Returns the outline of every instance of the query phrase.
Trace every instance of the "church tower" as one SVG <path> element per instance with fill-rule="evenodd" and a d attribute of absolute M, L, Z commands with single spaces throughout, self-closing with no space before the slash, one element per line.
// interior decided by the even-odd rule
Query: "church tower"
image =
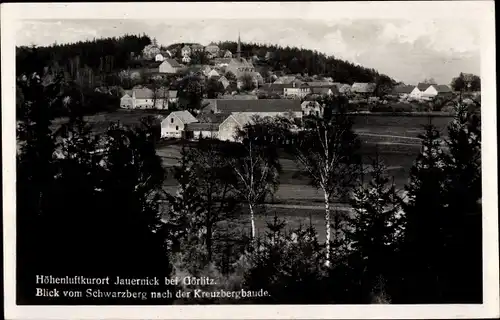
<path fill-rule="evenodd" d="M 241 58 L 241 48 L 240 33 L 238 33 L 238 37 L 237 52 L 236 51 L 237 55 L 238 60 L 242 59 Z"/>

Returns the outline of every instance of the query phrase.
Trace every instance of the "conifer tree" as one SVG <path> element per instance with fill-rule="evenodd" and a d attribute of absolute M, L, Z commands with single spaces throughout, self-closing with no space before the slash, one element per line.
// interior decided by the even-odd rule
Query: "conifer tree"
<path fill-rule="evenodd" d="M 402 257 L 404 262 L 403 275 L 405 281 L 403 285 L 405 292 L 402 296 L 409 301 L 423 303 L 438 302 L 442 295 L 441 288 L 442 279 L 440 277 L 441 272 L 444 237 L 442 230 L 446 217 L 444 212 L 445 202 L 444 192 L 445 176 L 444 159 L 439 132 L 431 122 L 425 126 L 425 133 L 420 136 L 422 143 L 421 151 L 410 171 L 409 182 L 406 186 L 407 198 L 403 205 L 405 216 L 403 251 Z"/>
<path fill-rule="evenodd" d="M 391 276 L 394 263 L 394 254 L 397 250 L 402 236 L 401 203 L 394 182 L 387 176 L 386 167 L 377 154 L 372 165 L 371 178 L 367 185 L 362 185 L 354 190 L 351 202 L 354 212 L 347 224 L 347 234 L 346 239 L 351 251 L 349 259 L 361 272 L 362 277 L 361 282 L 363 287 L 364 299 L 368 299 L 380 278 L 387 280 Z"/>
<path fill-rule="evenodd" d="M 481 301 L 482 293 L 482 218 L 480 201 L 482 196 L 481 161 L 481 121 L 479 115 L 471 111 L 459 101 L 456 106 L 456 113 L 454 118 L 448 126 L 448 136 L 445 141 L 448 149 L 445 159 L 446 180 L 445 187 L 445 192 L 447 208 L 445 212 L 447 216 L 446 223 L 443 227 L 446 237 L 447 272 L 446 297 L 450 302 L 472 303 Z"/>

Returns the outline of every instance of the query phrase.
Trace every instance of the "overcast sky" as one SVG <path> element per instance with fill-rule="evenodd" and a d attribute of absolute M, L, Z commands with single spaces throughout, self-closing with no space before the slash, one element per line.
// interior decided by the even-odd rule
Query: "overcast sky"
<path fill-rule="evenodd" d="M 277 20 L 265 19 L 230 20 L 222 19 L 142 20 L 25 20 L 19 23 L 16 35 L 16 41 L 18 45 L 65 43 L 94 38 L 145 33 L 164 45 L 179 42 L 198 42 L 205 45 L 212 41 L 229 40 L 236 41 L 240 30 L 242 42 L 269 43 L 301 47 L 315 50 L 375 69 L 398 80 L 413 84 L 431 77 L 440 83 L 447 84 L 460 72 L 480 74 L 479 29 L 474 20 L 444 19 L 395 20 L 391 19 L 312 20 L 286 19 Z"/>

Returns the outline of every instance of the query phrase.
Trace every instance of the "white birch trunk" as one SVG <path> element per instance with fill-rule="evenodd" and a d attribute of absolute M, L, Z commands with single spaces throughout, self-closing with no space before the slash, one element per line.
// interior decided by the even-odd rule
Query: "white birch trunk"
<path fill-rule="evenodd" d="M 255 227 L 255 223 L 254 214 L 253 205 L 249 203 L 249 207 L 251 222 L 252 242 L 255 238 L 255 234 L 256 232 Z"/>
<path fill-rule="evenodd" d="M 328 196 L 326 192 L 324 192 L 325 210 L 325 214 L 326 234 L 326 261 L 325 263 L 328 268 L 330 265 L 330 243 L 331 239 L 330 218 L 330 205 Z"/>

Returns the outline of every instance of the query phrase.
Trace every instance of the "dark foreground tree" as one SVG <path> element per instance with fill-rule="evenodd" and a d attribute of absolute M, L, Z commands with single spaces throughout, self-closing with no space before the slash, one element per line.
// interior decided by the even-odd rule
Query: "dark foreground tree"
<path fill-rule="evenodd" d="M 151 133 L 147 130 L 139 128 L 134 130 L 112 125 L 103 137 L 93 136 L 81 118 L 76 117 L 68 125 L 53 133 L 51 129 L 50 110 L 54 104 L 62 103 L 63 97 L 58 96 L 57 83 L 52 83 L 44 86 L 35 80 L 23 88 L 25 117 L 20 128 L 20 142 L 23 146 L 18 159 L 18 189 L 17 196 L 18 234 L 19 244 L 17 256 L 21 300 L 28 301 L 34 289 L 36 274 L 59 276 L 73 275 L 94 276 L 118 276 L 133 277 L 169 274 L 168 255 L 156 230 L 160 224 L 157 205 L 157 191 L 164 178 L 160 157 L 156 155 Z"/>
<path fill-rule="evenodd" d="M 387 175 L 386 168 L 382 161 L 377 155 L 373 160 L 369 181 L 366 185 L 362 185 L 354 190 L 351 202 L 354 212 L 348 220 L 346 234 L 346 239 L 350 247 L 348 260 L 351 266 L 360 277 L 361 292 L 366 296 L 360 297 L 365 302 L 372 302 L 375 297 L 384 292 L 377 292 L 377 286 L 382 281 L 392 280 L 395 268 L 395 254 L 400 244 L 402 233 L 402 221 L 401 202 L 396 190 L 394 183 Z"/>
<path fill-rule="evenodd" d="M 406 302 L 419 303 L 439 302 L 442 297 L 443 279 L 439 276 L 443 274 L 444 258 L 443 254 L 446 241 L 443 231 L 443 226 L 447 217 L 445 211 L 445 197 L 444 188 L 445 178 L 444 159 L 440 135 L 436 128 L 431 123 L 425 126 L 425 133 L 420 136 L 422 140 L 422 149 L 411 169 L 409 182 L 406 187 L 407 199 L 403 206 L 405 214 L 405 229 L 404 241 L 402 245 L 403 271 L 403 292 L 401 296 Z"/>

